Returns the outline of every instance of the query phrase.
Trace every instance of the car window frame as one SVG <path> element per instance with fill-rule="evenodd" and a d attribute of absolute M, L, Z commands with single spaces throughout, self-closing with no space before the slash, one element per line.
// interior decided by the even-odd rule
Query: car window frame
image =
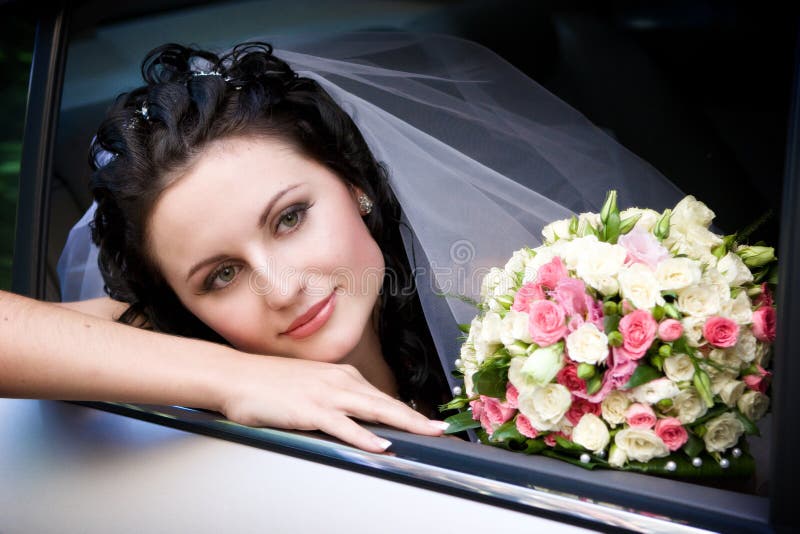
<path fill-rule="evenodd" d="M 37 298 L 44 298 L 49 198 L 55 140 L 69 33 L 69 7 L 63 2 L 41 6 L 37 25 L 22 154 L 12 285 L 13 292 Z M 721 529 L 741 527 L 751 530 L 797 528 L 800 523 L 793 511 L 794 503 L 791 497 L 799 461 L 795 452 L 800 448 L 800 429 L 792 420 L 792 407 L 800 405 L 800 388 L 794 387 L 800 379 L 800 364 L 789 357 L 800 345 L 800 328 L 779 328 L 776 345 L 775 372 L 772 401 L 774 418 L 771 440 L 770 493 L 767 512 L 753 515 L 751 522 L 742 523 L 742 517 L 733 513 L 726 515 L 722 509 L 711 511 L 700 506 L 674 518 L 707 528 Z M 425 487 L 429 487 L 533 513 L 547 513 L 546 508 L 524 505 L 501 496 L 490 496 L 427 480 L 422 476 L 376 468 L 373 456 L 339 445 L 324 446 L 325 440 L 314 440 L 312 445 L 288 438 L 292 433 L 274 431 L 269 439 L 258 439 L 248 430 L 216 422 L 213 415 L 187 411 L 169 413 L 163 409 L 104 403 L 81 403 L 88 406 L 198 433 L 212 435 L 313 460 Z M 800 319 L 800 304 L 793 302 L 791 296 L 800 294 L 800 279 L 792 276 L 800 267 L 800 233 L 789 231 L 800 225 L 800 89 L 798 57 L 795 53 L 791 110 L 789 114 L 780 241 L 781 252 L 778 319 L 779 325 L 792 325 Z M 592 489 L 590 484 L 580 487 L 592 500 L 612 502 L 646 513 L 668 510 L 656 498 L 629 494 L 623 498 Z M 421 450 L 414 450 L 415 437 L 375 427 L 378 433 L 406 446 L 402 457 L 417 458 Z M 559 486 L 557 478 L 544 478 L 553 493 L 569 493 L 568 486 Z M 577 514 L 554 514 L 559 520 L 586 526 Z M 459 467 L 456 462 L 448 463 L 446 455 L 437 453 L 439 465 L 457 473 Z"/>

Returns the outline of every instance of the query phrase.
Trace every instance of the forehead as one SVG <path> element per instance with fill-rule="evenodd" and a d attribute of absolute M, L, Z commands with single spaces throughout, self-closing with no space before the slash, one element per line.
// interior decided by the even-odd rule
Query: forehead
<path fill-rule="evenodd" d="M 168 250 L 176 252 L 175 247 L 186 243 L 176 243 L 176 237 L 196 243 L 218 244 L 224 242 L 225 236 L 255 226 L 266 203 L 277 193 L 292 185 L 299 185 L 298 189 L 341 186 L 342 182 L 322 165 L 300 154 L 291 146 L 276 140 L 260 138 L 233 138 L 212 142 L 196 157 L 189 167 L 179 174 L 156 201 L 148 222 L 148 240 L 153 258 L 160 259 L 159 251 Z"/>

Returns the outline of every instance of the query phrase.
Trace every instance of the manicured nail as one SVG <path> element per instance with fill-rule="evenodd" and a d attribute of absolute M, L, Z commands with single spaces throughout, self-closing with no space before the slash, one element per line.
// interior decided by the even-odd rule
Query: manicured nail
<path fill-rule="evenodd" d="M 448 429 L 450 425 L 447 422 L 435 420 L 430 420 L 429 423 L 430 426 L 438 430 L 442 430 L 443 431 Z"/>
<path fill-rule="evenodd" d="M 392 444 L 391 442 L 385 439 L 381 438 L 375 438 L 374 443 L 380 448 L 384 451 L 389 448 Z"/>

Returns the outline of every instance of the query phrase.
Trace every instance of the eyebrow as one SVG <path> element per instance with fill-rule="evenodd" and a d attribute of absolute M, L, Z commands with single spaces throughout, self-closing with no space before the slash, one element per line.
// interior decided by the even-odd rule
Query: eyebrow
<path fill-rule="evenodd" d="M 258 222 L 257 226 L 260 230 L 265 226 L 272 210 L 278 201 L 286 194 L 300 186 L 300 184 L 294 184 L 282 190 L 272 197 L 265 207 L 260 216 Z M 223 254 L 219 254 L 212 257 L 202 260 L 194 265 L 190 268 L 186 277 L 187 282 L 199 270 L 206 266 L 226 259 L 228 257 Z"/>

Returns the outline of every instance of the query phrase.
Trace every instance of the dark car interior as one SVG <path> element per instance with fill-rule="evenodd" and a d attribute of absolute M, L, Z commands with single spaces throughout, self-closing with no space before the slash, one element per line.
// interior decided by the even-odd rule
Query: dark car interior
<path fill-rule="evenodd" d="M 45 299 L 61 300 L 56 265 L 70 229 L 92 202 L 88 187 L 88 145 L 107 107 L 120 90 L 137 86 L 140 60 L 151 47 L 171 41 L 226 47 L 246 37 L 359 30 L 407 30 L 452 34 L 484 44 L 574 107 L 685 190 L 706 202 L 717 213 L 716 226 L 730 234 L 767 212 L 773 213 L 751 238 L 777 244 L 793 78 L 795 74 L 798 27 L 796 8 L 771 9 L 752 3 L 662 1 L 566 2 L 403 0 L 381 2 L 267 1 L 227 2 L 138 2 L 132 6 L 95 1 L 75 3 L 69 30 L 70 41 L 50 181 L 47 238 Z M 757 531 L 763 526 L 770 489 L 767 472 L 743 484 L 674 485 L 663 479 L 630 479 L 620 473 L 586 473 L 580 469 L 542 461 L 522 471 L 504 450 L 474 452 L 468 443 L 444 443 L 388 430 L 380 431 L 394 442 L 400 457 L 526 486 L 533 475 L 541 486 L 569 494 L 578 486 L 597 501 L 621 503 L 629 509 L 654 511 L 717 529 Z M 106 406 L 113 411 L 303 456 L 294 449 L 261 443 L 255 433 L 210 424 L 204 414 L 192 414 L 186 423 L 120 407 Z M 767 438 L 752 452 L 768 465 L 770 445 Z"/>

